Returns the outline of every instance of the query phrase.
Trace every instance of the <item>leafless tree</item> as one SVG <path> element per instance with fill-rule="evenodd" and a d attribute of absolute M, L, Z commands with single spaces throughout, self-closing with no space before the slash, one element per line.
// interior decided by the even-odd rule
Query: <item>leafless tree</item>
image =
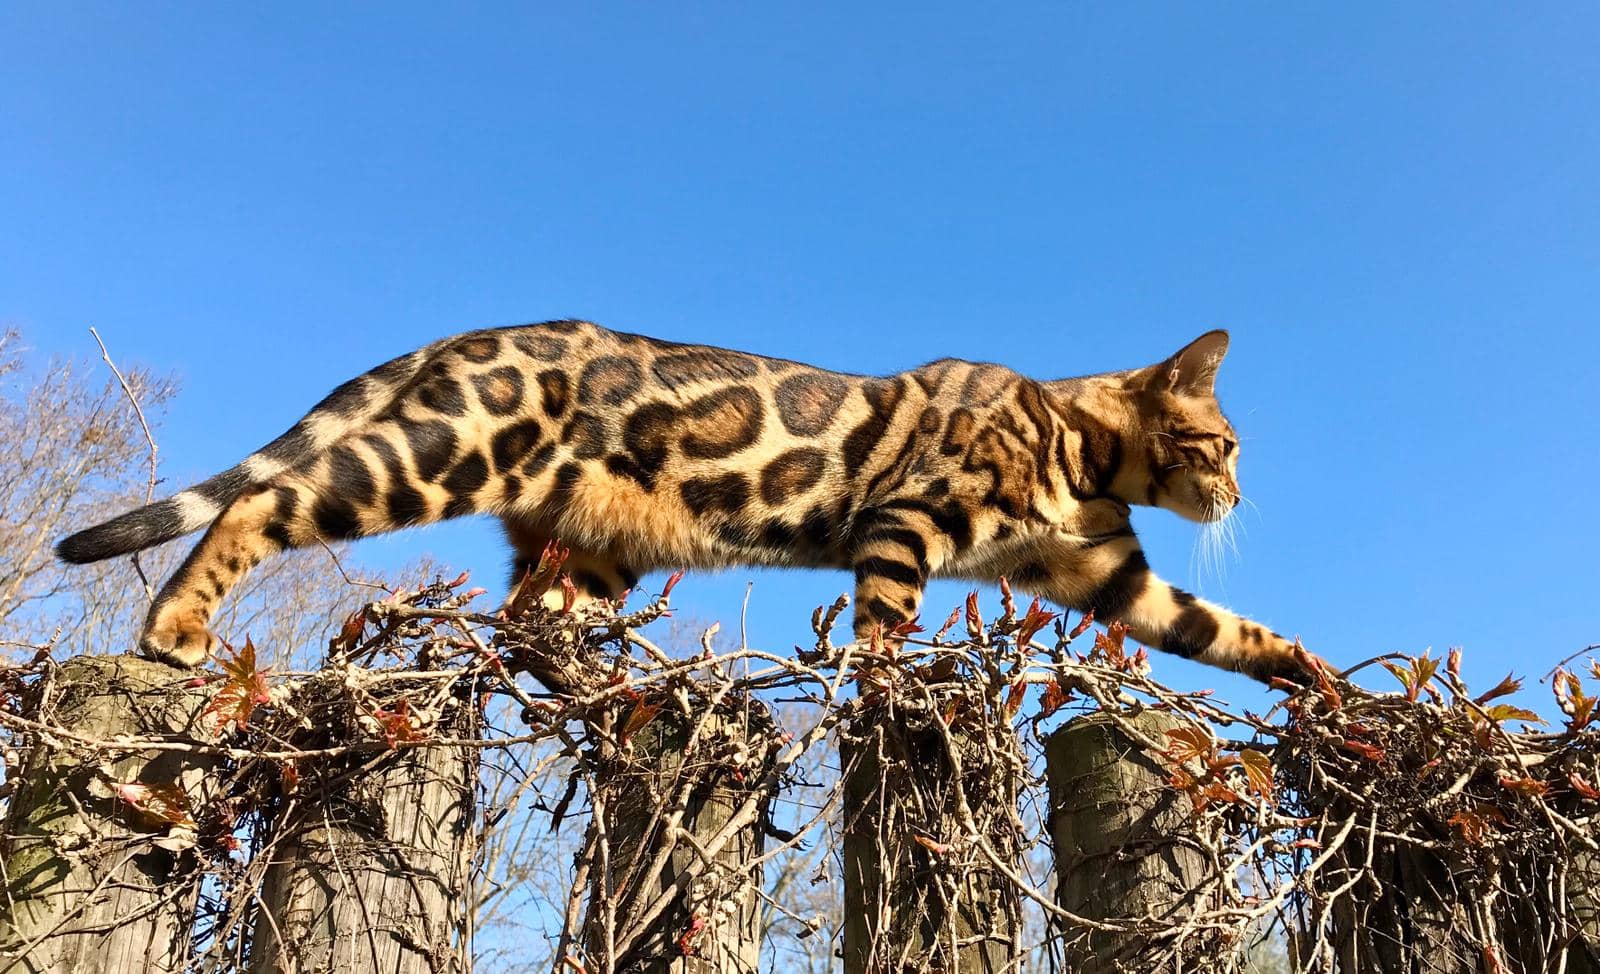
<path fill-rule="evenodd" d="M 0 333 L 0 647 L 32 647 L 53 637 L 65 652 L 118 652 L 132 647 L 154 586 L 178 565 L 190 542 L 181 539 L 142 555 L 139 565 L 127 557 L 85 566 L 62 565 L 51 548 L 59 537 L 145 503 L 150 485 L 146 421 L 155 428 L 179 389 L 176 381 L 142 366 L 121 371 L 120 378 L 99 362 L 31 357 L 18 332 Z M 328 637 L 351 610 L 383 592 L 364 570 L 342 565 L 330 549 L 308 549 L 268 560 L 228 599 L 217 619 L 217 631 L 230 641 L 254 640 L 264 660 L 277 665 L 313 666 L 319 661 Z M 429 566 L 425 562 L 390 574 L 409 580 L 427 573 Z"/>
<path fill-rule="evenodd" d="M 100 636 L 110 620 L 123 622 L 143 615 L 135 610 L 145 592 L 128 563 L 106 563 L 68 571 L 56 561 L 51 546 L 67 529 L 92 523 L 143 501 L 141 463 L 148 449 L 139 424 L 116 380 L 95 381 L 83 363 L 66 360 L 29 363 L 18 332 L 0 335 L 0 530 L 0 639 L 33 643 L 60 626 L 63 641 L 74 643 L 91 632 Z M 128 373 L 129 387 L 157 417 L 176 391 L 173 381 L 141 369 Z"/>

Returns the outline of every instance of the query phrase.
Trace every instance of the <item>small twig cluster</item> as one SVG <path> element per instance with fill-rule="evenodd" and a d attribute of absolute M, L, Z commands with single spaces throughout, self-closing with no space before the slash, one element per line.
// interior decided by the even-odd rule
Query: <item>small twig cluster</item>
<path fill-rule="evenodd" d="M 1600 882 L 1596 819 L 1600 765 L 1596 703 L 1578 672 L 1560 668 L 1553 673 L 1554 700 L 1562 714 L 1560 729 L 1546 731 L 1538 714 L 1503 700 L 1521 688 L 1512 677 L 1477 695 L 1462 680 L 1459 650 L 1441 659 L 1396 657 L 1378 661 L 1400 681 L 1400 693 L 1380 695 L 1361 692 L 1321 674 L 1313 690 L 1285 703 L 1289 720 L 1261 731 L 1274 737 L 1281 805 L 1305 823 L 1288 843 L 1294 854 L 1260 871 L 1275 876 L 1293 947 L 1303 968 L 1385 969 L 1404 962 L 1401 944 L 1429 957 L 1432 969 L 1508 971 L 1583 970 L 1600 946 L 1592 897 Z M 1600 679 L 1600 667 L 1589 663 L 1589 679 Z"/>

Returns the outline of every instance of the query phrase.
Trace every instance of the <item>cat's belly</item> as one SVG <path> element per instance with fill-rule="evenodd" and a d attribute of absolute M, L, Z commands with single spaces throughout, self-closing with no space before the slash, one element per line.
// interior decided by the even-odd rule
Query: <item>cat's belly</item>
<path fill-rule="evenodd" d="M 934 571 L 934 577 L 974 580 L 992 582 L 1003 576 L 1013 575 L 1021 566 L 1050 561 L 1048 547 L 1037 532 L 1019 532 L 1007 539 L 992 539 L 971 547 Z"/>

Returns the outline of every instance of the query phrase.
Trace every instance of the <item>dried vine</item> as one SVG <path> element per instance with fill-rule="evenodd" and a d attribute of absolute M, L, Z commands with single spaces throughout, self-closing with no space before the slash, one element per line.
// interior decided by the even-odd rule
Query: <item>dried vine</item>
<path fill-rule="evenodd" d="M 93 769 L 151 843 L 182 852 L 202 878 L 184 965 L 196 971 L 243 970 L 272 918 L 254 907 L 286 817 L 309 802 L 364 800 L 346 787 L 418 748 L 469 753 L 479 772 L 521 782 L 470 815 L 459 911 L 419 936 L 447 968 L 467 969 L 480 952 L 477 908 L 502 894 L 486 856 L 515 810 L 536 805 L 552 828 L 580 833 L 543 961 L 549 971 L 654 970 L 699 957 L 705 971 L 765 968 L 758 934 L 780 922 L 805 934 L 837 933 L 823 918 L 804 913 L 767 879 L 791 858 L 827 848 L 815 881 L 853 884 L 840 952 L 857 971 L 945 970 L 974 957 L 994 970 L 1057 970 L 1088 937 L 1117 938 L 1129 970 L 1244 971 L 1250 952 L 1279 951 L 1285 970 L 1582 970 L 1595 957 L 1600 770 L 1594 664 L 1552 676 L 1560 726 L 1540 729 L 1537 715 L 1506 703 L 1514 680 L 1475 695 L 1461 681 L 1458 656 L 1383 659 L 1399 691 L 1365 691 L 1324 670 L 1267 716 L 1243 713 L 1154 681 L 1144 652 L 1124 645 L 1123 629 L 1015 605 L 1008 589 L 988 621 L 975 595 L 934 634 L 909 626 L 864 645 L 833 642 L 843 600 L 813 615 L 814 645 L 781 654 L 744 645 L 670 654 L 642 631 L 670 613 L 671 587 L 641 607 L 575 604 L 554 548 L 501 611 L 481 610 L 464 577 L 401 590 L 352 614 L 316 672 L 265 670 L 248 643 L 204 681 L 206 734 L 100 739 L 76 732 L 47 704 L 59 667 L 47 652 L 0 670 L 0 713 L 9 788 L 43 750 Z M 1089 916 L 1063 908 L 1049 861 L 1044 742 L 1062 722 L 1088 713 L 1110 722 L 1162 765 L 1167 787 L 1188 806 L 1178 839 L 1205 864 L 1177 910 L 1161 914 Z M 164 753 L 209 763 L 211 779 L 202 794 L 175 781 L 119 780 L 115 758 Z M 818 750 L 842 743 L 843 765 L 816 780 Z M 1152 735 L 1140 714 L 1166 714 L 1168 729 Z"/>

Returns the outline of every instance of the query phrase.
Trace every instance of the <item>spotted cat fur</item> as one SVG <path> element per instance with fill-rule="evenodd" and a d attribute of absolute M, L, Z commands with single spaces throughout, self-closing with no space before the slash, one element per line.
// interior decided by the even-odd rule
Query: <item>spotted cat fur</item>
<path fill-rule="evenodd" d="M 1127 517 L 1131 504 L 1162 506 L 1197 522 L 1223 518 L 1238 502 L 1238 439 L 1214 396 L 1214 379 L 1229 342 L 1226 332 L 1210 331 L 1157 365 L 1078 378 L 1037 382 L 1002 366 L 947 359 L 884 378 L 844 374 L 736 351 L 656 340 L 571 320 L 464 333 L 388 362 L 339 387 L 287 432 L 234 467 L 172 497 L 72 535 L 56 546 L 65 562 L 85 563 L 140 550 L 205 527 L 207 533 L 154 601 L 140 640 L 145 654 L 187 666 L 201 663 L 219 644 L 207 625 L 222 599 L 251 567 L 280 550 L 482 513 L 501 518 L 521 574 L 553 538 L 573 549 L 567 567 L 582 598 L 614 598 L 650 569 L 766 565 L 848 568 L 855 573 L 855 635 L 913 619 L 930 577 L 1001 578 L 1056 603 L 1126 623 L 1143 644 L 1261 678 L 1299 676 L 1293 644 L 1280 635 L 1165 583 L 1152 572 Z"/>

